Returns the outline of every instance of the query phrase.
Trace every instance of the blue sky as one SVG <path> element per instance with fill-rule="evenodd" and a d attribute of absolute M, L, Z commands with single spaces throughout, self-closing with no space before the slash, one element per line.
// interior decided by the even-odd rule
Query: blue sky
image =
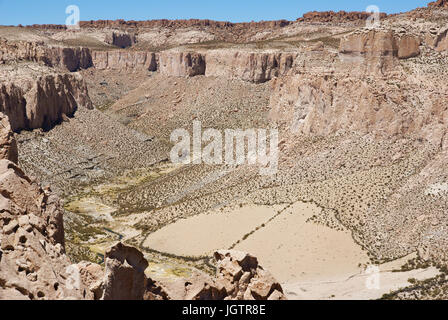
<path fill-rule="evenodd" d="M 390 13 L 407 11 L 419 7 L 425 6 L 431 0 L 314 0 L 310 1 L 302 0 L 172 0 L 60 0 L 0 0 L 0 25 L 35 24 L 64 24 L 66 19 L 65 8 L 69 5 L 76 5 L 80 8 L 81 20 L 113 19 L 138 20 L 161 19 L 185 19 L 194 18 L 236 22 L 285 19 L 294 20 L 306 12 L 315 10 L 320 11 L 332 10 L 363 11 L 370 5 L 377 5 L 384 12 Z"/>

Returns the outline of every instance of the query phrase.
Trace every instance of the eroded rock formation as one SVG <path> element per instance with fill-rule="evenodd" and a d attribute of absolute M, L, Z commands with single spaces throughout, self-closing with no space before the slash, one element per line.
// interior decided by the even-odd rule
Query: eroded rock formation
<path fill-rule="evenodd" d="M 11 128 L 8 117 L 4 114 L 0 112 L 0 159 L 6 159 L 14 163 L 18 163 L 18 153 L 17 144 L 12 131 L 11 132 Z"/>
<path fill-rule="evenodd" d="M 217 262 L 216 276 L 214 277 L 198 272 L 193 274 L 190 278 L 178 281 L 166 289 L 172 299 L 191 300 L 283 300 L 285 299 L 281 285 L 274 279 L 270 273 L 262 268 L 258 263 L 257 258 L 249 254 L 232 250 L 218 250 L 214 255 Z"/>
<path fill-rule="evenodd" d="M 62 120 L 64 114 L 71 117 L 78 107 L 92 108 L 92 104 L 88 95 L 87 88 L 82 78 L 79 74 L 49 74 L 51 75 L 40 76 L 36 79 L 29 78 L 0 83 L 0 111 L 8 115 L 13 132 L 23 129 L 48 128 Z"/>
<path fill-rule="evenodd" d="M 9 63 L 7 62 L 22 60 L 36 62 L 41 62 L 50 67 L 59 67 L 67 70 L 71 72 L 91 67 L 93 65 L 90 50 L 86 48 L 50 47 L 41 42 L 16 41 L 12 42 L 4 39 L 0 39 L 0 63 Z"/>
<path fill-rule="evenodd" d="M 116 70 L 140 70 L 157 71 L 157 61 L 155 53 L 148 52 L 142 51 L 121 51 L 117 50 L 115 51 L 93 51 L 92 54 L 93 64 L 96 69 L 103 70 L 109 69 Z"/>
<path fill-rule="evenodd" d="M 118 31 L 113 31 L 106 36 L 105 42 L 112 45 L 122 48 L 125 48 L 130 47 L 135 44 L 136 40 L 136 38 L 135 34 L 131 34 L 126 32 Z"/>
<path fill-rule="evenodd" d="M 204 75 L 206 68 L 206 63 L 205 58 L 202 54 L 198 53 L 191 52 L 173 51 L 167 51 L 159 53 L 159 65 L 160 73 L 164 75 L 182 77 L 188 76 L 190 77 L 198 75 Z"/>
<path fill-rule="evenodd" d="M 62 209 L 59 203 L 59 198 L 48 189 L 43 190 L 40 186 L 25 175 L 16 165 L 8 159 L 16 157 L 17 151 L 16 145 L 10 137 L 11 131 L 3 125 L 0 129 L 0 137 L 8 137 L 9 142 L 2 145 L 2 151 L 0 163 L 0 244 L 0 299 L 20 300 L 49 299 L 87 299 L 92 298 L 90 292 L 71 274 L 72 266 L 69 259 L 65 254 L 64 241 L 64 231 L 62 215 Z M 8 119 L 0 114 L 2 125 Z"/>
<path fill-rule="evenodd" d="M 392 30 L 370 30 L 368 31 L 360 31 L 352 33 L 342 38 L 339 50 L 341 54 L 354 55 L 359 55 L 367 58 L 380 57 L 396 57 L 404 59 L 417 56 L 420 54 L 419 45 L 420 47 L 420 38 L 408 34 L 401 36 L 396 35 Z"/>
<path fill-rule="evenodd" d="M 210 76 L 223 77 L 231 79 L 238 79 L 256 83 L 261 83 L 285 74 L 289 71 L 293 64 L 295 55 L 292 53 L 276 53 L 254 52 L 227 50 L 214 50 L 206 53 L 206 76 Z"/>
<path fill-rule="evenodd" d="M 339 23 L 344 22 L 357 21 L 364 22 L 367 18 L 371 16 L 372 14 L 368 12 L 351 12 L 341 11 L 337 12 L 331 11 L 325 11 L 321 12 L 315 11 L 311 11 L 313 12 L 308 12 L 303 15 L 303 17 L 299 18 L 298 21 L 305 22 L 328 22 Z M 380 18 L 383 19 L 389 16 L 385 13 L 380 13 Z"/>

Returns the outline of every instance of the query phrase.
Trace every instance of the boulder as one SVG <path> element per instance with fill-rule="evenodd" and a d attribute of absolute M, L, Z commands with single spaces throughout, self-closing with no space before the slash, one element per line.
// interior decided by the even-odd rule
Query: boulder
<path fill-rule="evenodd" d="M 135 248 L 126 246 L 121 243 L 118 243 L 107 251 L 105 257 L 106 257 L 105 262 L 106 268 L 103 284 L 104 292 L 102 298 L 104 300 L 143 300 L 146 289 L 147 279 L 144 272 L 148 266 L 148 262 L 144 258 L 143 254 Z"/>
<path fill-rule="evenodd" d="M 246 300 L 266 300 L 270 298 L 278 300 L 285 299 L 281 285 L 276 281 L 270 273 L 259 266 L 257 258 L 249 254 L 233 250 L 222 250 L 215 252 L 214 256 L 217 262 L 217 273 L 215 281 L 215 289 L 224 288 L 226 293 L 225 299 Z"/>

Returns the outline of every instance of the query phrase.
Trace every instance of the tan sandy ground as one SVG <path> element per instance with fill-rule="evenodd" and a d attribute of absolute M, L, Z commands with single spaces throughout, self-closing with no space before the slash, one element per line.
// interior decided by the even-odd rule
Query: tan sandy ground
<path fill-rule="evenodd" d="M 180 256 L 202 256 L 211 254 L 216 250 L 224 248 L 228 248 L 237 241 L 266 222 L 286 206 L 258 206 L 252 205 L 230 211 L 214 211 L 209 214 L 204 214 L 185 219 L 180 220 L 161 229 L 149 235 L 144 242 L 143 246 L 159 251 L 174 254 Z"/>
<path fill-rule="evenodd" d="M 307 221 L 312 216 L 319 213 L 321 209 L 313 204 L 298 202 L 288 207 L 274 207 L 253 205 L 240 208 L 227 209 L 223 212 L 217 211 L 178 221 L 148 236 L 144 245 L 162 252 L 166 252 L 182 256 L 198 256 L 210 254 L 215 249 L 228 248 L 239 241 L 234 249 L 248 252 L 258 257 L 261 264 L 281 282 L 289 299 L 377 299 L 390 292 L 409 285 L 409 278 L 421 280 L 433 277 L 440 272 L 434 268 L 404 272 L 391 272 L 398 269 L 414 256 L 410 256 L 379 266 L 378 282 L 373 281 L 373 287 L 366 284 L 372 282 L 371 274 L 365 273 L 365 267 L 370 263 L 367 254 L 353 239 L 349 231 L 340 231 Z"/>
<path fill-rule="evenodd" d="M 258 257 L 260 263 L 270 271 L 281 282 L 322 280 L 336 277 L 347 277 L 360 271 L 359 264 L 367 264 L 369 260 L 367 254 L 353 240 L 349 231 L 338 231 L 325 226 L 316 224 L 312 222 L 307 222 L 308 218 L 319 213 L 320 209 L 316 205 L 298 202 L 291 206 L 262 229 L 259 230 L 235 247 L 236 250 L 248 252 Z"/>

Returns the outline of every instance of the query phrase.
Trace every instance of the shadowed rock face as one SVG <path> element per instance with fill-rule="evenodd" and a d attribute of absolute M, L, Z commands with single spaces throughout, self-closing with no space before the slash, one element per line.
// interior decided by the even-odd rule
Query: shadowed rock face
<path fill-rule="evenodd" d="M 166 75 L 180 77 L 184 77 L 186 76 L 191 77 L 199 75 L 204 75 L 206 68 L 206 63 L 205 58 L 202 54 L 198 53 L 186 52 L 167 51 L 159 54 L 159 66 L 161 75 Z"/>
<path fill-rule="evenodd" d="M 130 34 L 125 32 L 115 31 L 113 31 L 106 36 L 106 43 L 122 48 L 132 47 L 131 46 L 136 43 L 136 38 L 134 34 Z"/>
<path fill-rule="evenodd" d="M 148 266 L 148 262 L 144 258 L 142 253 L 133 247 L 129 247 L 120 243 L 106 251 L 106 269 L 103 286 L 104 288 L 103 300 L 143 300 L 146 289 L 147 279 L 144 272 Z"/>
<path fill-rule="evenodd" d="M 17 131 L 24 129 L 49 128 L 53 125 L 61 121 L 64 115 L 70 116 L 74 114 L 78 107 L 92 108 L 92 104 L 90 100 L 86 86 L 80 75 L 74 74 L 53 74 L 39 77 L 37 80 L 30 79 L 9 83 L 0 83 L 0 111 L 8 115 L 12 130 Z"/>

